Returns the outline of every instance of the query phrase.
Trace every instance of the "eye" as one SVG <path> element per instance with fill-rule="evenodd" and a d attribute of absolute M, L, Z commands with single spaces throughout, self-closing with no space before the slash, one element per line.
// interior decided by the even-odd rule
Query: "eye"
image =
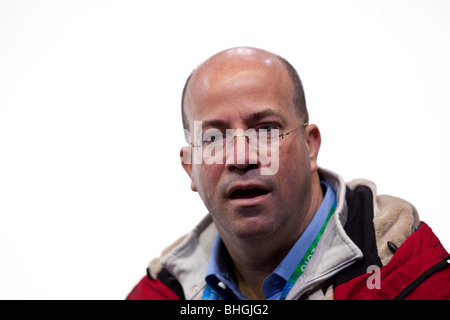
<path fill-rule="evenodd" d="M 280 128 L 280 126 L 275 124 L 262 124 L 255 127 L 255 130 L 258 132 L 265 132 L 268 134 L 270 134 L 273 130 L 277 130 L 281 131 Z"/>
<path fill-rule="evenodd" d="M 216 129 L 208 129 L 207 131 L 203 133 L 203 137 L 202 138 L 203 144 L 207 144 L 211 143 L 218 142 L 222 139 L 223 139 L 223 134 L 220 130 Z"/>

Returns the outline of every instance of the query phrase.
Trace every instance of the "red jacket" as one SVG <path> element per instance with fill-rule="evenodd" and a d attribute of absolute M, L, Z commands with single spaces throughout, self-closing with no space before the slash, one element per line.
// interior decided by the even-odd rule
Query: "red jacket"
<path fill-rule="evenodd" d="M 398 249 L 389 263 L 373 273 L 366 273 L 359 276 L 337 286 L 334 291 L 334 299 L 341 300 L 357 299 L 360 300 L 385 300 L 414 299 L 418 300 L 443 299 L 450 299 L 450 256 L 427 224 L 421 223 L 417 231 L 412 234 Z M 374 276 L 379 271 L 379 289 L 369 285 L 368 282 L 375 281 Z"/>

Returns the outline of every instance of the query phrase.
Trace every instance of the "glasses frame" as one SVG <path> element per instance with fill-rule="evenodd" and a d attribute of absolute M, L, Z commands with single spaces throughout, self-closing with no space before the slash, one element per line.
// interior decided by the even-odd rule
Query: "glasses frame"
<path fill-rule="evenodd" d="M 308 122 L 304 122 L 303 124 L 297 127 L 292 130 L 285 133 L 282 133 L 278 135 L 279 138 L 284 139 L 285 136 L 287 136 L 301 128 L 303 128 L 309 125 L 309 123 Z M 244 134 L 236 134 L 229 140 L 231 141 L 226 141 L 226 143 L 230 144 L 238 137 L 245 137 L 248 143 L 249 143 L 250 139 L 250 137 Z M 202 148 L 201 144 L 197 146 L 191 143 L 189 144 L 194 148 Z"/>

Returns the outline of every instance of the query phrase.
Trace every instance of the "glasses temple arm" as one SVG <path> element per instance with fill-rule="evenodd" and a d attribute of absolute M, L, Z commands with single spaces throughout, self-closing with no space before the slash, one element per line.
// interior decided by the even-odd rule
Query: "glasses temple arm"
<path fill-rule="evenodd" d="M 303 127 L 305 127 L 309 124 L 306 122 L 304 123 L 300 126 L 286 133 L 283 133 L 278 136 L 282 138 L 283 138 L 283 137 L 288 135 L 299 129 Z"/>

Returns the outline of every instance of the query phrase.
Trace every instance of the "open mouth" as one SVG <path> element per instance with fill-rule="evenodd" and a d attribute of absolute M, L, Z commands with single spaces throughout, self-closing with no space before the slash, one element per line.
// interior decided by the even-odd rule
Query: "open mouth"
<path fill-rule="evenodd" d="M 268 192 L 270 191 L 259 188 L 255 187 L 257 188 L 243 189 L 238 189 L 233 192 L 230 196 L 231 199 L 249 199 L 258 197 L 270 193 Z"/>

